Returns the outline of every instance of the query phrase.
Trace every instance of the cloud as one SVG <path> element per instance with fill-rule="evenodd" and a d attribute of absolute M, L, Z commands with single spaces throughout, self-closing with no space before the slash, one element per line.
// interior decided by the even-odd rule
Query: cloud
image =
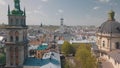
<path fill-rule="evenodd" d="M 48 0 L 40 0 L 43 2 L 48 2 Z"/>
<path fill-rule="evenodd" d="M 60 9 L 59 8 L 55 14 L 56 15 L 60 15 L 65 11 L 61 9 Z"/>
<path fill-rule="evenodd" d="M 101 9 L 99 8 L 101 7 L 96 6 L 92 8 L 95 10 Z"/>
<path fill-rule="evenodd" d="M 39 12 L 41 11 L 37 10 L 32 11 L 36 14 L 41 13 Z"/>
<path fill-rule="evenodd" d="M 60 10 L 59 8 L 58 13 L 63 13 L 64 12 L 61 8 Z"/>
<path fill-rule="evenodd" d="M 110 2 L 110 0 L 99 0 L 99 2 L 106 3 Z"/>
<path fill-rule="evenodd" d="M 115 3 L 110 3 L 110 6 L 117 6 L 119 4 Z"/>
<path fill-rule="evenodd" d="M 5 0 L 0 0 L 0 5 L 6 5 L 6 4 Z"/>
<path fill-rule="evenodd" d="M 57 12 L 55 15 L 59 15 Z"/>
<path fill-rule="evenodd" d="M 37 9 L 33 9 L 35 10 L 31 10 L 27 11 L 27 14 L 31 16 L 33 15 L 36 16 L 38 15 L 42 17 L 48 17 L 48 16 L 44 11 Z"/>
<path fill-rule="evenodd" d="M 40 7 L 39 5 L 37 9 L 39 10 L 43 9 L 42 8 L 41 4 Z"/>

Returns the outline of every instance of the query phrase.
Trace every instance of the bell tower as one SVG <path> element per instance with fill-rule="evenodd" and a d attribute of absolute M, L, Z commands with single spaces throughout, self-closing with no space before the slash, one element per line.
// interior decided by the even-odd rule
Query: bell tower
<path fill-rule="evenodd" d="M 6 68 L 22 68 L 25 58 L 27 58 L 27 51 L 28 53 L 27 47 L 28 49 L 27 44 L 28 44 L 27 37 L 27 29 L 28 27 L 26 25 L 26 13 L 24 8 L 23 12 L 20 7 L 20 0 L 14 0 L 14 8 L 11 12 L 10 7 L 9 5 L 8 8 L 8 24 L 5 28 L 7 31 L 7 40 L 5 44 L 6 48 Z"/>
<path fill-rule="evenodd" d="M 60 22 L 62 27 L 64 24 L 63 25 L 64 19 L 63 18 L 59 19 L 62 21 Z"/>

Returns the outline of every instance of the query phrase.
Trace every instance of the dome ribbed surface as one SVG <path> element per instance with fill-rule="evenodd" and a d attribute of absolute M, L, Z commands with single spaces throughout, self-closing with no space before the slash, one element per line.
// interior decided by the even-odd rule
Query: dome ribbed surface
<path fill-rule="evenodd" d="M 120 33 L 120 23 L 116 21 L 108 21 L 104 22 L 98 29 L 98 32 L 103 33 L 112 33 L 110 32 L 115 33 Z"/>

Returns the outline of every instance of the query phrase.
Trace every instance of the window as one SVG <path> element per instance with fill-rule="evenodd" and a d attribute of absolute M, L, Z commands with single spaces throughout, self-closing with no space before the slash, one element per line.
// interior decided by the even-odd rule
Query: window
<path fill-rule="evenodd" d="M 16 19 L 16 25 L 19 25 L 19 21 L 20 20 Z"/>
<path fill-rule="evenodd" d="M 20 41 L 19 40 L 18 36 L 16 36 L 16 42 Z"/>
<path fill-rule="evenodd" d="M 17 30 L 15 33 L 15 41 L 18 42 L 19 40 L 19 32 Z"/>
<path fill-rule="evenodd" d="M 13 42 L 13 36 L 10 36 L 10 42 Z"/>
<path fill-rule="evenodd" d="M 13 48 L 11 47 L 10 47 L 10 64 L 13 65 L 13 54 L 14 56 L 13 52 Z"/>
<path fill-rule="evenodd" d="M 25 18 L 23 24 L 26 25 L 25 22 Z"/>
<path fill-rule="evenodd" d="M 10 31 L 9 34 L 10 38 L 10 42 L 13 42 L 13 31 Z"/>
<path fill-rule="evenodd" d="M 108 44 L 110 43 L 110 40 L 108 38 Z M 107 45 L 108 48 L 109 46 L 109 45 Z"/>
<path fill-rule="evenodd" d="M 23 39 L 25 42 L 25 32 L 23 30 Z"/>
<path fill-rule="evenodd" d="M 23 19 L 21 19 L 21 24 L 23 27 Z"/>
<path fill-rule="evenodd" d="M 15 49 L 15 51 L 16 61 L 16 65 L 20 64 L 19 63 L 18 55 L 19 57 L 18 48 L 17 46 Z"/>
<path fill-rule="evenodd" d="M 114 43 L 116 44 L 116 49 L 119 49 L 120 48 L 119 43 L 119 42 Z"/>
<path fill-rule="evenodd" d="M 26 41 L 27 41 L 26 36 L 27 38 L 27 32 L 25 31 L 23 31 L 23 40 Z"/>
<path fill-rule="evenodd" d="M 105 47 L 105 41 L 103 41 L 103 47 Z"/>
<path fill-rule="evenodd" d="M 10 19 L 10 25 L 13 25 L 13 19 Z"/>

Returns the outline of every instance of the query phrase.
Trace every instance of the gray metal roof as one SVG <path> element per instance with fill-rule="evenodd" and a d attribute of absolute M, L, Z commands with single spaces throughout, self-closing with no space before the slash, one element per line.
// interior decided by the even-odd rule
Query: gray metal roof
<path fill-rule="evenodd" d="M 98 32 L 103 33 L 112 33 L 110 32 L 115 33 L 120 33 L 120 23 L 116 21 L 112 20 L 112 21 L 109 20 L 105 22 L 98 28 Z"/>

